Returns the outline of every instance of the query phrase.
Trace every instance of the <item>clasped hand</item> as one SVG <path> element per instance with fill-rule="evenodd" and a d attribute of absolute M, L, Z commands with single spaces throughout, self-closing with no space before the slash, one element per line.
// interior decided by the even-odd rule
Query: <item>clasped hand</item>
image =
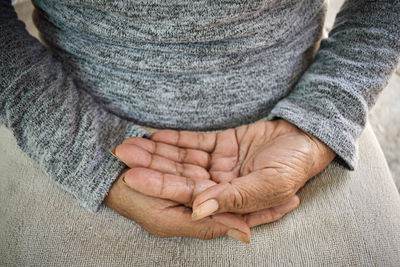
<path fill-rule="evenodd" d="M 204 132 L 161 130 L 153 134 L 150 139 L 133 137 L 127 139 L 115 148 L 115 155 L 129 167 L 125 170 L 114 184 L 105 200 L 105 204 L 112 208 L 122 215 L 134 220 L 151 234 L 162 237 L 181 236 L 209 239 L 224 235 L 228 235 L 244 242 L 250 242 L 250 228 L 259 225 L 276 221 L 300 205 L 300 201 L 296 193 L 308 180 L 323 170 L 333 159 L 335 155 L 332 150 L 316 138 L 305 133 L 284 119 L 274 121 L 262 121 L 218 132 Z"/>

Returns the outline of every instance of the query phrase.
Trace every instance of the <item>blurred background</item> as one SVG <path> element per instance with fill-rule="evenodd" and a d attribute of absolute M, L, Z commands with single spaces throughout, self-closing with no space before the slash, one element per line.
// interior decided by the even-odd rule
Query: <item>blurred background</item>
<path fill-rule="evenodd" d="M 394 180 L 400 193 L 400 67 L 393 74 L 388 85 L 381 94 L 376 104 L 371 111 L 369 115 L 369 120 L 376 134 L 385 155 Z M 30 0 L 14 0 L 14 5 L 20 19 L 24 21 L 30 34 L 37 38 L 38 32 L 32 22 L 31 16 L 33 8 Z M 332 27 L 336 14 L 339 10 L 344 0 L 328 0 L 328 14 L 325 26 L 326 36 Z"/>

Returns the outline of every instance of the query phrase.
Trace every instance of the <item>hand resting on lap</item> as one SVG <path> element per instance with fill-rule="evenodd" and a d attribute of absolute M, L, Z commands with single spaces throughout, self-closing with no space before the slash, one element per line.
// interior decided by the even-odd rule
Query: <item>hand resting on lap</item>
<path fill-rule="evenodd" d="M 184 236 L 208 239 L 227 234 L 242 241 L 247 242 L 250 236 L 250 227 L 278 220 L 300 204 L 296 193 L 307 181 L 325 168 L 335 156 L 334 152 L 317 139 L 306 134 L 287 121 L 262 121 L 219 132 L 210 133 L 186 131 L 162 130 L 153 134 L 150 140 L 143 138 L 129 138 L 116 148 L 115 153 L 129 168 L 121 175 L 125 182 L 120 178 L 112 187 L 104 203 L 121 214 L 136 221 L 147 231 L 158 236 Z"/>

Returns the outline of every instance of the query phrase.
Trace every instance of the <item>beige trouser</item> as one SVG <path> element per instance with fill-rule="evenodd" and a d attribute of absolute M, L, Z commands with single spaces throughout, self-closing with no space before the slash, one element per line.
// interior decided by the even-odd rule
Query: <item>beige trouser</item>
<path fill-rule="evenodd" d="M 247 245 L 226 237 L 219 238 L 208 241 L 180 237 L 163 239 L 152 236 L 143 230 L 134 222 L 120 216 L 107 207 L 94 214 L 88 212 L 77 203 L 72 196 L 60 188 L 44 175 L 37 165 L 20 151 L 11 132 L 0 126 L 0 266 L 147 266 L 151 265 L 170 266 L 190 266 L 194 265 L 211 266 L 317 266 L 325 265 L 338 266 L 365 266 L 369 265 L 386 266 L 400 266 L 400 199 L 389 172 L 382 152 L 369 125 L 360 140 L 360 161 L 356 171 L 351 172 L 333 163 L 324 172 L 313 179 L 300 191 L 302 205 L 278 222 L 253 228 L 251 244 Z"/>

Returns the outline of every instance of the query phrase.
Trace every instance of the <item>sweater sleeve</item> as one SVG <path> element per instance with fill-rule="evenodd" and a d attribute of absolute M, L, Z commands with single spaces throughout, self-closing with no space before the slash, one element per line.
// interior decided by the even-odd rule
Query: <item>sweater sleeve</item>
<path fill-rule="evenodd" d="M 18 144 L 22 151 L 38 163 L 45 173 L 63 188 L 73 194 L 84 207 L 91 211 L 97 211 L 112 184 L 122 171 L 125 165 L 110 154 L 109 149 L 119 144 L 126 138 L 132 136 L 147 136 L 147 132 L 142 128 L 129 121 L 120 118 L 102 109 L 90 95 L 82 90 L 78 90 L 73 80 L 65 71 L 62 64 L 34 38 L 28 34 L 23 23 L 18 20 L 10 1 L 0 0 L 0 122 L 13 132 Z"/>
<path fill-rule="evenodd" d="M 337 160 L 353 171 L 358 160 L 357 147 L 357 140 L 366 125 L 368 110 L 375 102 L 379 93 L 386 85 L 399 60 L 400 52 L 400 1 L 356 0 L 349 0 L 344 3 L 336 18 L 334 26 L 327 39 L 322 40 L 320 48 L 313 63 L 304 74 L 289 95 L 279 101 L 269 114 L 268 119 L 281 118 L 287 120 L 306 132 L 318 138 L 336 152 Z"/>

